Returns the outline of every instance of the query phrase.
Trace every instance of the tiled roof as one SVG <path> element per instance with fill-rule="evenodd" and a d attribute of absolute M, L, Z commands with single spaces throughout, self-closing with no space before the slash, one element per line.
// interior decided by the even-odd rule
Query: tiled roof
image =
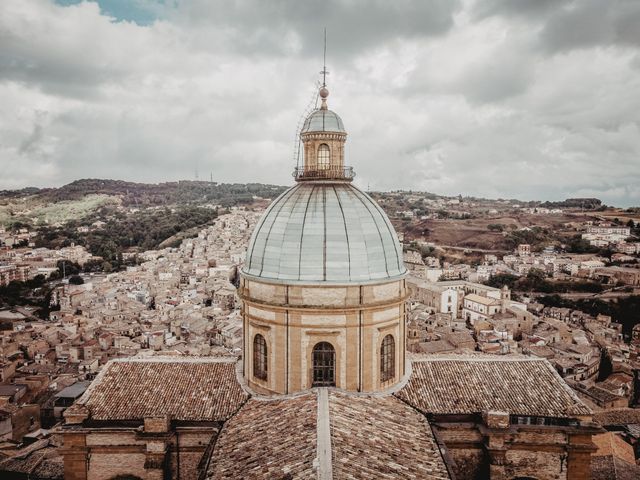
<path fill-rule="evenodd" d="M 409 382 L 396 395 L 422 412 L 442 414 L 471 413 L 493 410 L 506 411 L 512 414 L 532 416 L 570 417 L 578 415 L 589 415 L 591 412 L 561 378 L 546 359 L 513 356 L 505 357 L 466 355 L 435 355 L 412 362 L 413 371 Z"/>
<path fill-rule="evenodd" d="M 475 294 L 469 294 L 464 297 L 465 301 L 466 300 L 488 306 L 500 304 L 500 300 L 499 300 L 492 298 L 485 297 Z"/>
<path fill-rule="evenodd" d="M 640 476 L 640 466 L 627 462 L 611 455 L 606 456 L 592 457 L 591 460 L 591 464 L 592 480 L 637 480 Z"/>
<path fill-rule="evenodd" d="M 64 476 L 63 460 L 56 447 L 52 445 L 49 439 L 36 441 L 36 442 L 20 451 L 17 455 L 0 461 L 0 477 L 5 479 L 4 474 L 9 478 L 26 478 L 58 480 L 62 480 Z"/>
<path fill-rule="evenodd" d="M 605 426 L 612 425 L 617 425 L 640 424 L 640 409 L 622 408 L 623 409 L 610 410 L 598 412 L 595 413 L 593 419 L 597 422 Z"/>
<path fill-rule="evenodd" d="M 625 441 L 617 432 L 609 432 L 595 435 L 591 439 L 598 449 L 595 453 L 592 454 L 592 457 L 599 456 L 605 456 L 612 455 L 631 464 L 635 464 L 635 458 L 633 446 Z"/>
<path fill-rule="evenodd" d="M 196 421 L 218 421 L 227 419 L 244 403 L 248 396 L 242 389 L 237 380 L 234 359 L 206 357 L 196 358 L 176 358 L 150 357 L 152 358 L 116 360 L 110 361 L 77 403 L 88 408 L 91 418 L 95 420 L 141 420 L 148 417 L 169 415 L 173 420 Z"/>
<path fill-rule="evenodd" d="M 211 480 L 236 479 L 304 479 L 315 478 L 316 474 L 313 465 L 316 454 L 316 432 L 317 402 L 315 392 L 303 396 L 279 400 L 251 400 L 231 419 L 226 423 L 218 439 L 209 466 L 207 478 Z"/>
<path fill-rule="evenodd" d="M 357 479 L 448 479 L 449 476 L 430 428 L 424 417 L 392 396 L 380 397 L 358 397 L 335 392 L 330 395 L 331 440 L 333 451 L 333 478 L 350 480 Z"/>

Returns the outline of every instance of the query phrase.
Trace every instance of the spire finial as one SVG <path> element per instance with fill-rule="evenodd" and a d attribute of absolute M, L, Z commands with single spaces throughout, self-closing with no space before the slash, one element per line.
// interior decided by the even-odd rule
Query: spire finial
<path fill-rule="evenodd" d="M 326 111 L 327 107 L 326 99 L 330 93 L 326 87 L 326 75 L 330 73 L 326 70 L 326 43 L 327 45 L 326 36 L 326 28 L 324 28 L 324 42 L 323 65 L 323 69 L 320 73 L 322 74 L 323 78 L 322 86 L 320 90 L 319 94 L 322 100 L 321 109 Z"/>

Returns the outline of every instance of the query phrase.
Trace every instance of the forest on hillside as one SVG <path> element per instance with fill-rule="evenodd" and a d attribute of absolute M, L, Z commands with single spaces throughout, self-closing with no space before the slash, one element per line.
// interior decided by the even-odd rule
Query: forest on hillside
<path fill-rule="evenodd" d="M 100 194 L 117 196 L 121 198 L 123 206 L 143 207 L 171 205 L 199 205 L 207 203 L 212 203 L 227 207 L 250 203 L 257 197 L 272 199 L 284 191 L 285 187 L 257 183 L 239 184 L 230 184 L 200 181 L 183 181 L 148 184 L 130 182 L 118 180 L 98 179 L 82 179 L 70 183 L 59 188 L 49 188 L 45 189 L 27 188 L 19 190 L 8 190 L 0 191 L 0 198 L 19 198 L 27 196 L 35 196 L 45 202 L 57 202 L 81 199 L 88 195 Z"/>

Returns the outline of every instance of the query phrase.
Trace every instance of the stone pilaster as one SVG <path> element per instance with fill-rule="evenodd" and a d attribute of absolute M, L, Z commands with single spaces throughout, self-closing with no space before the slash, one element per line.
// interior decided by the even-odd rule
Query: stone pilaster
<path fill-rule="evenodd" d="M 591 454 L 597 449 L 592 442 L 592 432 L 587 433 L 573 433 L 569 435 L 569 442 L 567 448 L 568 455 L 567 464 L 567 480 L 591 480 Z"/>
<path fill-rule="evenodd" d="M 506 460 L 507 446 L 505 445 L 506 435 L 509 431 L 510 425 L 509 413 L 498 411 L 488 411 L 482 413 L 483 423 L 481 430 L 484 437 L 484 448 L 489 458 L 489 474 L 491 480 L 506 480 Z"/>
<path fill-rule="evenodd" d="M 61 451 L 63 455 L 64 467 L 64 478 L 67 480 L 87 480 L 87 457 L 86 436 L 85 432 L 67 431 L 63 435 L 63 447 Z"/>

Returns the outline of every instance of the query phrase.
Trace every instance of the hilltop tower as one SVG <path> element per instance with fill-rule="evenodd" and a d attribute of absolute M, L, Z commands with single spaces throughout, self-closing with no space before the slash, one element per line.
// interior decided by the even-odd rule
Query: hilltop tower
<path fill-rule="evenodd" d="M 245 264 L 242 268 L 239 293 L 243 301 L 244 347 L 244 376 L 251 387 L 262 393 L 287 394 L 318 386 L 333 386 L 347 390 L 370 392 L 383 390 L 397 384 L 405 373 L 405 302 L 407 295 L 402 250 L 395 231 L 387 216 L 371 197 L 353 185 L 354 169 L 345 165 L 344 150 L 347 134 L 341 118 L 327 107 L 328 90 L 324 84 L 319 92 L 321 107 L 309 114 L 299 134 L 304 147 L 304 163 L 293 172 L 296 183 L 273 202 L 257 224 L 249 244 Z"/>

